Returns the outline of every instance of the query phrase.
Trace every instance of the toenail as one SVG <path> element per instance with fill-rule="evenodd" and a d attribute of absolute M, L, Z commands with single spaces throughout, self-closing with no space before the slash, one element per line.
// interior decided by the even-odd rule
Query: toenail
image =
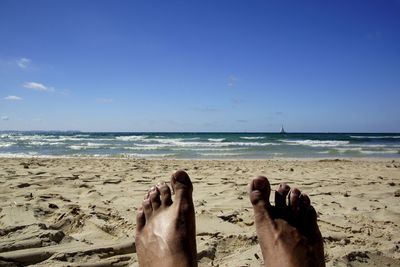
<path fill-rule="evenodd" d="M 310 204 L 310 200 L 308 196 L 303 194 L 300 196 L 302 202 L 305 206 L 309 206 Z"/>
<path fill-rule="evenodd" d="M 163 181 L 159 182 L 158 182 L 156 186 L 159 187 L 164 186 L 166 183 Z"/>
<path fill-rule="evenodd" d="M 186 183 L 188 181 L 189 177 L 187 173 L 183 171 L 178 171 L 172 176 L 176 179 L 175 180 L 181 183 Z"/>
<path fill-rule="evenodd" d="M 265 178 L 257 177 L 259 178 L 254 179 L 253 182 L 254 188 L 257 190 L 261 190 L 266 188 L 267 186 L 267 182 Z"/>
<path fill-rule="evenodd" d="M 286 184 L 284 183 L 279 185 L 279 189 L 285 191 L 285 192 L 290 190 L 290 187 Z"/>
<path fill-rule="evenodd" d="M 292 188 L 291 194 L 294 195 L 300 195 L 300 193 L 301 193 L 299 189 L 295 188 L 293 190 Z"/>

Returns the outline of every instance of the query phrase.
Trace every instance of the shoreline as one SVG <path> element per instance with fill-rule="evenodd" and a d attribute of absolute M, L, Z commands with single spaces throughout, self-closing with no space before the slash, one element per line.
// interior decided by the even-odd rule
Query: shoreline
<path fill-rule="evenodd" d="M 148 158 L 134 157 L 92 156 L 52 156 L 42 155 L 34 156 L 28 155 L 24 156 L 18 155 L 14 156 L 4 155 L 0 155 L 0 159 L 80 159 L 91 160 L 89 159 L 97 160 L 95 159 L 104 160 L 135 160 L 158 161 L 308 161 L 328 161 L 332 162 L 339 161 L 345 162 L 352 161 L 376 161 L 380 162 L 385 161 L 400 161 L 400 157 L 345 157 L 285 157 L 263 158 L 160 158 L 152 157 Z"/>

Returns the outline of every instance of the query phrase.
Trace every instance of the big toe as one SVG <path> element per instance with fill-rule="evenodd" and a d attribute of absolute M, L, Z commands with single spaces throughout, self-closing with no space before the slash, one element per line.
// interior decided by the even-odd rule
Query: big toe
<path fill-rule="evenodd" d="M 248 188 L 249 188 L 249 192 L 250 200 L 253 206 L 255 218 L 256 225 L 261 226 L 263 225 L 269 228 L 274 227 L 272 208 L 270 204 L 269 199 L 271 189 L 270 188 L 270 184 L 267 178 L 263 176 L 259 176 L 250 181 Z"/>
<path fill-rule="evenodd" d="M 270 186 L 270 184 L 267 178 L 263 176 L 259 176 L 255 178 L 249 183 L 249 190 L 250 200 L 254 207 L 255 206 L 260 204 L 263 205 L 269 204 Z"/>
<path fill-rule="evenodd" d="M 175 200 L 183 199 L 192 197 L 193 187 L 192 183 L 189 176 L 185 171 L 181 170 L 179 170 L 174 173 L 171 178 L 171 186 L 173 191 L 175 195 Z"/>

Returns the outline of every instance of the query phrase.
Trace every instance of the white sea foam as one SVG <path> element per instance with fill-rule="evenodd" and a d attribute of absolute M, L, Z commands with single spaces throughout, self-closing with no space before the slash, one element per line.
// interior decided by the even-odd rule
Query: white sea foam
<path fill-rule="evenodd" d="M 47 138 L 50 136 L 40 135 L 14 135 L 9 137 L 15 140 L 22 141 L 40 140 L 42 140 Z"/>
<path fill-rule="evenodd" d="M 113 147 L 111 148 L 116 148 L 128 150 L 157 150 L 166 148 L 171 147 L 165 144 L 135 144 L 134 146 L 126 147 Z"/>
<path fill-rule="evenodd" d="M 225 138 L 209 138 L 208 141 L 213 142 L 221 142 L 225 140 Z"/>
<path fill-rule="evenodd" d="M 115 141 L 115 139 L 113 138 L 87 138 L 69 137 L 63 137 L 61 136 L 57 139 L 50 139 L 50 141 L 88 141 L 86 142 L 93 141 Z M 49 140 L 48 138 L 47 140 Z"/>
<path fill-rule="evenodd" d="M 186 143 L 197 140 L 199 140 L 202 138 L 196 137 L 192 138 L 147 138 L 143 140 L 139 140 L 143 143 L 156 143 L 169 144 L 173 144 L 183 142 L 181 143 Z"/>
<path fill-rule="evenodd" d="M 285 143 L 287 143 L 291 145 L 301 145 L 313 147 L 335 147 L 349 144 L 349 141 L 345 141 L 329 140 L 287 140 L 283 139 L 285 140 L 279 140 Z"/>
<path fill-rule="evenodd" d="M 0 157 L 30 157 L 38 155 L 38 152 L 32 151 L 24 153 L 0 153 Z M 46 155 L 40 155 L 42 158 L 42 156 L 46 157 Z"/>
<path fill-rule="evenodd" d="M 319 152 L 318 153 L 322 154 L 326 154 L 334 152 L 343 154 L 348 153 L 352 153 L 371 154 L 398 154 L 399 152 L 399 150 L 389 149 L 369 150 L 365 150 L 364 148 L 360 147 L 337 147 L 339 148 L 334 148 L 332 152 L 332 150 Z"/>
<path fill-rule="evenodd" d="M 396 139 L 400 138 L 400 136 L 350 136 L 351 138 L 362 139 L 389 139 Z"/>
<path fill-rule="evenodd" d="M 124 147 L 115 146 L 111 148 L 115 149 L 140 150 L 154 150 L 163 149 L 186 150 L 188 149 L 193 150 L 211 150 L 224 148 L 229 149 L 242 149 L 246 147 L 262 147 L 276 145 L 280 145 L 276 143 L 270 143 L 248 142 L 197 142 L 179 141 L 179 139 L 167 139 L 169 140 L 164 140 L 160 143 L 150 143 L 152 144 L 144 143 L 136 143 L 131 146 L 122 146 Z"/>
<path fill-rule="evenodd" d="M 68 141 L 76 141 L 95 140 L 100 140 L 97 138 L 81 138 L 74 136 L 63 136 L 43 135 L 28 135 L 24 136 L 18 135 L 11 135 L 7 138 L 18 141 L 24 141 L 22 142 L 29 141 L 51 142 Z M 113 139 L 106 139 L 109 140 L 115 140 Z"/>
<path fill-rule="evenodd" d="M 73 136 L 80 137 L 90 137 L 90 134 L 77 134 Z"/>
<path fill-rule="evenodd" d="M 219 147 L 221 148 L 215 147 L 194 147 L 189 149 L 191 150 L 189 151 L 214 151 L 233 151 L 242 150 L 246 150 L 246 147 L 233 147 L 227 148 Z M 173 147 L 175 148 L 170 148 L 171 150 L 178 151 L 187 151 L 187 148 L 177 147 Z"/>
<path fill-rule="evenodd" d="M 34 146 L 39 146 L 48 145 L 48 142 L 34 141 L 32 141 L 27 144 Z"/>
<path fill-rule="evenodd" d="M 93 143 L 90 142 L 86 143 L 82 143 L 78 145 L 71 145 L 67 147 L 74 150 L 90 149 L 99 148 L 105 147 L 110 145 L 109 144 L 99 143 Z"/>
<path fill-rule="evenodd" d="M 184 147 L 211 146 L 220 146 L 222 145 L 218 143 L 198 142 L 182 141 L 182 139 L 165 139 L 163 140 L 159 140 L 158 143 L 154 144 L 142 144 L 144 143 L 139 144 L 139 143 L 134 145 L 136 146 L 143 147 L 156 147 L 163 148 L 180 147 Z"/>
<path fill-rule="evenodd" d="M 65 145 L 65 143 L 61 142 L 48 142 L 36 141 L 32 141 L 27 143 L 29 144 L 27 145 L 36 146 L 44 146 L 48 145 L 53 146 L 58 146 Z"/>
<path fill-rule="evenodd" d="M 202 156 L 213 157 L 222 157 L 239 156 L 243 156 L 243 154 L 239 153 L 200 153 L 198 154 Z"/>
<path fill-rule="evenodd" d="M 377 151 L 365 150 L 361 150 L 363 151 L 359 151 L 363 154 L 399 154 L 400 152 L 399 150 L 385 150 Z"/>
<path fill-rule="evenodd" d="M 265 139 L 265 137 L 261 136 L 250 137 L 244 136 L 245 137 L 240 137 L 241 139 L 252 140 Z"/>
<path fill-rule="evenodd" d="M 73 150 L 77 150 L 86 149 L 88 148 L 86 146 L 78 145 L 72 145 L 70 146 L 67 147 Z"/>
<path fill-rule="evenodd" d="M 358 147 L 352 147 L 354 148 L 348 147 L 344 148 L 338 147 L 334 149 L 336 151 L 340 153 L 358 152 L 361 152 L 362 150 L 362 148 Z"/>
<path fill-rule="evenodd" d="M 86 146 L 93 148 L 97 148 L 109 146 L 111 144 L 103 143 L 95 143 L 89 142 L 85 144 L 88 145 Z"/>
<path fill-rule="evenodd" d="M 123 141 L 137 141 L 146 139 L 149 136 L 144 135 L 141 135 L 137 136 L 117 136 L 115 139 Z"/>
<path fill-rule="evenodd" d="M 370 149 L 374 150 L 375 149 L 393 149 L 400 148 L 400 145 L 390 144 L 346 144 L 348 145 L 343 145 L 340 147 L 349 148 L 355 148 L 366 149 L 366 150 Z"/>
<path fill-rule="evenodd" d="M 159 158 L 172 157 L 176 155 L 171 153 L 158 154 L 154 154 L 130 153 L 125 153 L 121 155 L 127 157 L 149 158 Z"/>
<path fill-rule="evenodd" d="M 356 157 L 369 156 L 384 157 L 391 156 L 400 157 L 400 149 L 399 136 L 394 136 L 387 134 L 381 136 L 372 134 L 364 136 L 360 134 L 351 135 L 356 139 L 335 140 L 335 136 L 329 135 L 330 140 L 314 140 L 311 134 L 309 138 L 303 139 L 295 136 L 284 137 L 279 140 L 269 141 L 267 136 L 244 134 L 239 135 L 238 141 L 229 141 L 229 135 L 211 136 L 207 135 L 183 134 L 167 134 L 163 135 L 143 134 L 126 135 L 120 134 L 85 134 L 32 133 L 4 133 L 0 133 L 0 152 L 7 152 L 6 156 L 14 155 L 31 157 L 35 155 L 46 156 L 41 153 L 53 154 L 57 157 L 81 155 L 87 157 L 94 157 L 98 155 L 104 157 L 119 157 L 121 152 L 125 152 L 130 156 L 147 158 L 160 157 L 176 157 L 180 158 L 201 157 L 238 157 L 247 158 L 258 157 L 262 158 L 274 156 L 278 150 L 283 156 L 298 155 L 301 151 L 305 155 L 311 156 L 320 154 L 337 155 Z M 31 151 L 35 153 L 22 153 L 20 151 Z M 366 139 L 361 143 L 362 138 L 369 138 L 370 142 Z M 56 149 L 53 153 L 52 148 Z"/>
<path fill-rule="evenodd" d="M 91 142 L 102 141 L 115 141 L 115 139 L 113 138 L 82 138 L 66 136 L 59 136 L 55 137 L 47 136 L 41 136 L 38 135 L 34 136 L 30 136 L 26 137 L 20 136 L 13 138 L 9 138 L 13 141 L 18 141 L 27 143 L 31 145 L 57 145 L 65 143 L 63 142 L 74 141 L 78 141 L 82 142 L 84 141 L 88 142 L 93 141 Z"/>
<path fill-rule="evenodd" d="M 347 146 L 352 147 L 370 148 L 383 148 L 388 147 L 388 145 L 380 144 L 351 144 Z"/>
<path fill-rule="evenodd" d="M 142 140 L 143 142 L 152 143 L 172 144 L 183 143 L 189 143 L 189 142 L 194 140 L 198 140 L 200 138 L 169 138 L 161 139 L 153 138 L 149 138 L 145 140 Z"/>
<path fill-rule="evenodd" d="M 278 143 L 274 143 L 266 142 L 263 143 L 259 142 L 231 142 L 227 144 L 229 144 L 233 146 L 242 146 L 257 147 L 272 146 L 279 145 Z"/>
<path fill-rule="evenodd" d="M 0 143 L 0 148 L 4 148 L 13 146 L 14 145 L 16 144 L 12 142 L 3 142 L 5 143 Z"/>
<path fill-rule="evenodd" d="M 279 145 L 275 143 L 270 143 L 250 142 L 187 142 L 177 141 L 173 140 L 175 141 L 169 141 L 167 144 L 178 147 L 227 147 L 238 146 L 259 147 L 275 145 Z"/>

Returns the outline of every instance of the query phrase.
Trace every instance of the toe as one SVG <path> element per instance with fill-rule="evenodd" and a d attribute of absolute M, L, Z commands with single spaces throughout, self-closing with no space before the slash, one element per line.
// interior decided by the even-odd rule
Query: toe
<path fill-rule="evenodd" d="M 299 206 L 301 211 L 303 211 L 307 210 L 310 206 L 310 200 L 308 196 L 309 195 L 307 195 L 303 193 L 302 193 L 299 198 Z"/>
<path fill-rule="evenodd" d="M 256 221 L 260 221 L 268 220 L 272 225 L 273 223 L 271 212 L 271 206 L 269 202 L 270 188 L 270 184 L 267 178 L 262 176 L 258 176 L 252 180 L 249 184 L 249 190 L 250 200 L 253 206 L 255 214 Z"/>
<path fill-rule="evenodd" d="M 286 202 L 286 198 L 290 190 L 290 187 L 285 183 L 281 183 L 276 191 L 275 196 L 275 206 L 278 208 L 286 208 L 287 206 Z"/>
<path fill-rule="evenodd" d="M 157 184 L 158 191 L 160 192 L 161 205 L 166 206 L 170 206 L 172 203 L 171 195 L 171 191 L 168 185 L 163 181 Z"/>
<path fill-rule="evenodd" d="M 300 223 L 299 212 L 300 207 L 299 201 L 300 203 L 300 197 L 301 193 L 299 189 L 295 188 L 292 188 L 289 194 L 288 212 L 287 215 L 287 220 L 291 225 L 296 227 L 300 226 L 301 222 Z"/>
<path fill-rule="evenodd" d="M 301 193 L 298 200 L 299 211 L 298 218 L 298 226 L 300 231 L 307 236 L 306 231 L 307 233 L 309 226 L 310 228 L 310 218 L 308 212 L 309 214 L 310 205 L 310 201 L 309 197 L 305 194 Z"/>
<path fill-rule="evenodd" d="M 303 215 L 302 221 L 303 227 L 302 225 L 303 234 L 308 238 L 311 243 L 316 243 L 321 242 L 322 238 L 317 222 L 317 213 L 313 206 L 310 205 L 307 209 L 307 210 Z"/>
<path fill-rule="evenodd" d="M 157 187 L 154 186 L 150 188 L 149 193 L 149 197 L 150 201 L 153 211 L 155 211 L 160 207 L 161 203 L 160 196 L 160 192 L 159 192 Z"/>
<path fill-rule="evenodd" d="M 188 174 L 185 171 L 179 170 L 172 175 L 171 179 L 171 183 L 172 189 L 175 195 L 175 202 L 176 200 L 187 199 L 191 199 L 192 196 L 193 186 L 190 179 Z"/>
<path fill-rule="evenodd" d="M 249 185 L 250 197 L 251 202 L 254 206 L 259 205 L 260 202 L 263 206 L 270 205 L 269 201 L 270 189 L 270 184 L 267 178 L 262 176 L 258 176 L 251 181 Z"/>
<path fill-rule="evenodd" d="M 290 188 L 287 184 L 283 183 L 281 183 L 275 193 L 275 214 L 277 218 L 287 219 L 288 215 L 288 207 L 286 201 Z"/>
<path fill-rule="evenodd" d="M 294 188 L 290 191 L 289 200 L 289 206 L 293 212 L 297 213 L 299 209 L 299 203 L 301 192 L 299 189 L 295 188 Z"/>
<path fill-rule="evenodd" d="M 298 218 L 300 225 L 300 229 L 306 237 L 312 241 L 317 240 L 319 240 L 321 236 L 318 226 L 317 221 L 317 213 L 314 208 L 315 207 L 311 206 L 311 202 L 309 198 L 306 194 L 301 194 L 299 198 L 299 218 Z"/>
<path fill-rule="evenodd" d="M 137 210 L 136 215 L 136 231 L 137 233 L 141 231 L 145 225 L 145 221 L 146 223 L 144 212 L 142 207 L 141 207 Z"/>
<path fill-rule="evenodd" d="M 175 195 L 174 200 L 171 206 L 171 210 L 177 211 L 178 220 L 179 228 L 186 230 L 189 236 L 193 236 L 193 240 L 189 241 L 195 244 L 195 214 L 193 200 L 192 198 L 193 186 L 190 179 L 188 174 L 183 171 L 177 171 L 172 175 L 171 180 L 171 186 L 173 191 Z"/>
<path fill-rule="evenodd" d="M 143 201 L 142 204 L 143 211 L 146 219 L 147 220 L 151 217 L 153 209 L 152 211 L 152 209 L 151 202 L 149 196 L 149 194 L 147 194 L 147 195 Z"/>

